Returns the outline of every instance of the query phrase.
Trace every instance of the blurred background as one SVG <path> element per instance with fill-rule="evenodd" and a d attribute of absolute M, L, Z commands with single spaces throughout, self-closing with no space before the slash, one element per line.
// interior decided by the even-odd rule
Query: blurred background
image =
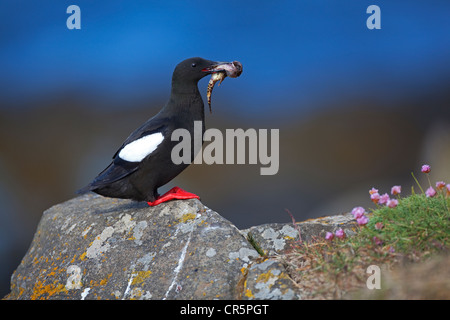
<path fill-rule="evenodd" d="M 241 61 L 245 69 L 240 78 L 226 80 L 213 91 L 212 114 L 206 113 L 206 127 L 280 129 L 280 165 L 278 175 L 262 177 L 259 173 L 260 165 L 192 165 L 160 192 L 177 185 L 201 196 L 203 203 L 242 229 L 258 224 L 292 221 L 284 209 L 289 209 L 297 221 L 346 212 L 357 206 L 371 207 L 368 191 L 372 186 L 389 193 L 391 185 L 400 184 L 407 195 L 414 184 L 411 170 L 423 181 L 419 167 L 426 162 L 432 166 L 431 179 L 450 181 L 450 1 L 363 1 L 118 1 L 59 1 L 3 0 L 0 8 L 0 297 L 9 292 L 9 277 L 27 251 L 43 210 L 76 196 L 75 191 L 86 184 L 109 164 L 112 156 L 129 133 L 158 111 L 168 99 L 172 72 L 176 64 L 188 57 L 199 56 L 215 61 Z M 81 30 L 68 30 L 66 8 L 73 3 L 81 8 Z M 368 30 L 366 8 L 373 3 L 381 8 L 381 30 Z M 198 83 L 205 100 L 208 77 Z"/>

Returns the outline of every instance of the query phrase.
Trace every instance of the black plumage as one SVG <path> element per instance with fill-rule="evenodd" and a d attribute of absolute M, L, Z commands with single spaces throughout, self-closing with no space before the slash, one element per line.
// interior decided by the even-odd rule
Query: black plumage
<path fill-rule="evenodd" d="M 104 196 L 154 202 L 158 197 L 157 189 L 170 181 L 185 169 L 190 164 L 174 164 L 171 158 L 171 151 L 178 141 L 171 141 L 171 133 L 178 128 L 184 128 L 190 132 L 192 139 L 194 138 L 194 121 L 203 121 L 202 137 L 205 129 L 204 120 L 204 104 L 198 88 L 198 81 L 207 75 L 217 71 L 218 62 L 197 58 L 188 59 L 178 64 L 173 72 L 170 98 L 160 112 L 148 120 L 130 135 L 114 155 L 111 164 L 104 170 L 88 185 L 77 192 L 81 193 L 92 191 Z M 147 154 L 150 143 L 157 144 L 156 149 Z M 145 146 L 148 150 L 138 150 L 141 145 Z M 191 159 L 194 159 L 194 148 L 191 148 L 192 152 Z"/>

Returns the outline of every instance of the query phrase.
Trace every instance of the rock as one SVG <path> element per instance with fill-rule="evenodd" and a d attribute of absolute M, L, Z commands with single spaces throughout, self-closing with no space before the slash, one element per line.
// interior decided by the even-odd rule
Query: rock
<path fill-rule="evenodd" d="M 352 214 L 348 213 L 343 215 L 330 216 L 313 219 L 294 224 L 284 224 L 276 223 L 257 226 L 241 231 L 257 250 L 263 255 L 276 258 L 261 260 L 255 264 L 250 264 L 244 273 L 245 283 L 240 299 L 281 299 L 286 300 L 297 299 L 301 299 L 301 295 L 292 284 L 292 282 L 283 265 L 276 257 L 291 249 L 291 245 L 295 242 L 302 241 L 309 241 L 316 237 L 324 237 L 327 231 L 334 232 L 337 228 L 342 228 L 348 236 L 355 234 L 355 230 L 356 224 Z"/>
<path fill-rule="evenodd" d="M 351 236 L 355 234 L 357 225 L 353 216 L 350 212 L 345 214 L 330 216 L 307 220 L 296 224 L 287 224 L 275 223 L 256 226 L 242 231 L 246 236 L 251 238 L 262 251 L 267 255 L 279 254 L 286 250 L 290 249 L 292 243 L 300 240 L 305 241 L 310 241 L 315 237 L 325 237 L 326 232 L 334 232 L 341 227 L 347 235 Z"/>
<path fill-rule="evenodd" d="M 239 298 L 245 300 L 255 300 L 253 299 L 264 300 L 270 299 L 273 300 L 287 300 L 298 299 L 301 297 L 296 293 L 292 282 L 285 270 L 285 268 L 280 262 L 273 258 L 269 258 L 250 264 L 247 268 L 243 269 L 243 288 L 241 289 Z"/>
<path fill-rule="evenodd" d="M 236 286 L 241 275 L 240 269 L 259 255 L 232 224 L 197 200 L 173 201 L 152 208 L 146 204 L 125 200 L 111 199 L 89 194 L 50 208 L 44 213 L 36 232 L 31 247 L 12 277 L 12 290 L 8 299 L 214 299 L 232 299 L 236 297 Z"/>
<path fill-rule="evenodd" d="M 268 256 L 264 253 L 279 253 L 289 248 L 289 243 L 298 240 L 298 232 L 294 224 L 273 224 L 254 227 L 241 231 L 228 221 L 196 199 L 169 202 L 153 207 L 133 201 L 107 198 L 92 194 L 87 194 L 55 206 L 45 211 L 40 221 L 30 248 L 11 278 L 11 291 L 4 299 L 255 299 L 300 299 L 294 285 L 281 262 L 275 257 Z M 313 234 L 320 235 L 324 228 L 332 229 L 349 223 L 348 216 L 340 216 L 317 222 L 309 221 L 299 224 L 303 239 L 311 238 Z"/>

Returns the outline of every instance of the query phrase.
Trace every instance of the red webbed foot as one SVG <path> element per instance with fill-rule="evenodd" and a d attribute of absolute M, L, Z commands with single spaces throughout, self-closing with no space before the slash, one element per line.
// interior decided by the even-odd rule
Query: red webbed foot
<path fill-rule="evenodd" d="M 164 194 L 156 199 L 155 201 L 151 202 L 147 202 L 149 206 L 155 206 L 159 204 L 170 200 L 179 199 L 181 200 L 186 199 L 194 199 L 192 198 L 200 199 L 200 197 L 199 196 L 192 193 L 186 191 L 178 187 L 174 187 Z"/>

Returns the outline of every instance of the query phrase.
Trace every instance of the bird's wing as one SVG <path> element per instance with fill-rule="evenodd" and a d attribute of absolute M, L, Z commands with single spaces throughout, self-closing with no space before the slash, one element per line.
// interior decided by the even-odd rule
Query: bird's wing
<path fill-rule="evenodd" d="M 95 177 L 93 181 L 86 186 L 76 191 L 79 195 L 96 189 L 110 185 L 112 183 L 122 179 L 128 176 L 134 172 L 139 168 L 138 164 L 133 163 L 124 161 L 117 157 L 113 162 Z"/>
<path fill-rule="evenodd" d="M 122 179 L 126 177 L 134 172 L 138 169 L 139 165 L 134 163 L 125 161 L 118 158 L 114 159 L 112 163 L 100 173 L 98 175 L 87 187 L 91 190 L 95 189 L 99 187 L 105 186 Z"/>
<path fill-rule="evenodd" d="M 112 163 L 97 176 L 86 188 L 92 190 L 100 187 L 105 186 L 122 179 L 128 176 L 138 170 L 142 160 L 147 156 L 151 154 L 162 141 L 165 137 L 166 133 L 166 126 L 162 122 L 155 119 L 150 119 L 130 135 L 114 155 Z M 133 156 L 140 161 L 129 161 Z M 148 148 L 139 153 L 139 148 Z M 160 139 L 155 142 L 155 138 Z"/>
<path fill-rule="evenodd" d="M 137 129 L 126 139 L 122 145 L 113 156 L 113 160 L 108 167 L 98 174 L 90 184 L 81 189 L 77 190 L 77 193 L 81 194 L 110 184 L 126 177 L 138 170 L 141 163 L 141 161 L 128 161 L 119 156 L 122 150 L 128 146 L 129 146 L 129 150 L 133 151 L 143 146 L 152 148 L 152 138 L 141 140 L 141 139 L 152 135 L 161 138 L 158 134 L 162 135 L 162 139 L 167 138 L 168 132 L 167 123 L 171 123 L 165 118 L 160 118 L 158 115 L 146 121 L 142 126 Z M 147 151 L 147 155 L 151 154 L 153 150 L 149 152 Z M 133 145 L 131 144 L 135 141 L 138 141 Z M 163 141 L 159 141 L 156 145 L 158 144 Z"/>
<path fill-rule="evenodd" d="M 118 155 L 125 147 L 138 140 L 142 138 L 159 132 L 164 136 L 168 125 L 164 124 L 166 119 L 158 119 L 154 117 L 150 119 L 132 133 L 130 135 L 124 142 L 120 148 L 116 152 L 113 156 L 113 159 L 116 159 Z"/>

